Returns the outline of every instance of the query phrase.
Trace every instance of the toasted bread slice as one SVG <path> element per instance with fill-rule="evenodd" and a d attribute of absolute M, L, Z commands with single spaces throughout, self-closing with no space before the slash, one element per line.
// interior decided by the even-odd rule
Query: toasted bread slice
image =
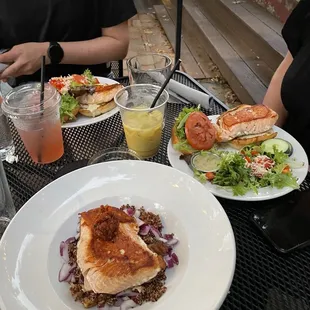
<path fill-rule="evenodd" d="M 278 114 L 266 106 L 262 105 L 241 105 L 228 111 L 219 116 L 215 125 L 217 132 L 217 142 L 226 142 L 231 140 L 235 138 L 251 134 L 252 135 L 259 134 L 267 131 L 271 129 L 275 124 L 278 119 Z"/>
<path fill-rule="evenodd" d="M 274 138 L 277 136 L 277 132 L 272 131 L 274 130 L 270 130 L 266 132 L 265 133 L 253 135 L 249 135 L 237 138 L 230 141 L 229 140 L 229 145 L 234 148 L 237 149 L 241 149 L 245 146 L 247 145 L 254 144 L 267 140 Z"/>
<path fill-rule="evenodd" d="M 99 105 L 95 104 L 91 104 L 84 106 L 79 109 L 79 113 L 85 116 L 90 117 L 95 117 L 101 115 L 110 111 L 116 107 L 114 100 L 113 100 L 108 103 Z"/>
<path fill-rule="evenodd" d="M 84 289 L 94 291 L 95 293 L 116 294 L 129 288 L 143 284 L 156 276 L 160 270 L 165 269 L 165 264 L 162 257 L 152 252 L 138 235 L 139 228 L 134 218 L 129 216 L 119 209 L 108 206 L 103 206 L 81 214 L 80 238 L 77 247 L 77 262 L 84 277 Z M 97 225 L 108 217 L 110 217 L 106 224 L 107 231 L 102 230 L 102 226 Z M 112 235 L 113 239 L 104 239 L 104 236 L 98 236 L 98 229 L 100 228 L 99 232 L 105 231 L 108 238 Z"/>

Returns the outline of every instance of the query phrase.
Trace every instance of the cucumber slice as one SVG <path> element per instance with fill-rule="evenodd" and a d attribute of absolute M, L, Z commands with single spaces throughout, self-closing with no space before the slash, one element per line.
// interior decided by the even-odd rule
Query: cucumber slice
<path fill-rule="evenodd" d="M 290 142 L 287 141 L 282 139 L 276 138 L 272 139 L 270 139 L 263 142 L 262 145 L 267 153 L 274 154 L 274 147 L 276 147 L 278 151 L 279 151 L 283 152 L 289 156 L 291 156 L 293 152 L 293 148 Z"/>

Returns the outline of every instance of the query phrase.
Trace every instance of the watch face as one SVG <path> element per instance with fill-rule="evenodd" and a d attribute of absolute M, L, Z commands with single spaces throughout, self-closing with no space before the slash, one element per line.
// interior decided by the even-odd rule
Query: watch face
<path fill-rule="evenodd" d="M 64 55 L 63 49 L 62 49 L 60 45 L 51 45 L 49 49 L 49 56 L 51 60 L 52 63 L 60 63 Z"/>

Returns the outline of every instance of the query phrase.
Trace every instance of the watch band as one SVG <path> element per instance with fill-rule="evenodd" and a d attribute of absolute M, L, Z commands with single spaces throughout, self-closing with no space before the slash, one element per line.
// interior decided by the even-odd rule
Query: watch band
<path fill-rule="evenodd" d="M 58 42 L 50 42 L 50 43 L 48 51 L 48 57 L 50 58 L 51 64 L 59 64 L 62 60 L 64 56 L 64 52 L 62 48 Z"/>

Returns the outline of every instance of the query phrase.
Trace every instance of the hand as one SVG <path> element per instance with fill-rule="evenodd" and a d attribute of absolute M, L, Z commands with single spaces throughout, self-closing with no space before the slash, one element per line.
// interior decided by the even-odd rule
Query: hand
<path fill-rule="evenodd" d="M 9 51 L 5 53 L 0 55 L 0 63 L 10 64 L 10 66 L 3 71 L 0 75 L 0 80 L 5 80 L 9 77 L 17 77 L 23 75 L 30 75 L 34 73 L 40 69 L 41 61 L 42 56 L 45 55 L 46 57 L 49 44 L 47 43 L 26 43 L 24 44 L 16 45 Z M 49 60 L 47 56 L 47 61 Z"/>

